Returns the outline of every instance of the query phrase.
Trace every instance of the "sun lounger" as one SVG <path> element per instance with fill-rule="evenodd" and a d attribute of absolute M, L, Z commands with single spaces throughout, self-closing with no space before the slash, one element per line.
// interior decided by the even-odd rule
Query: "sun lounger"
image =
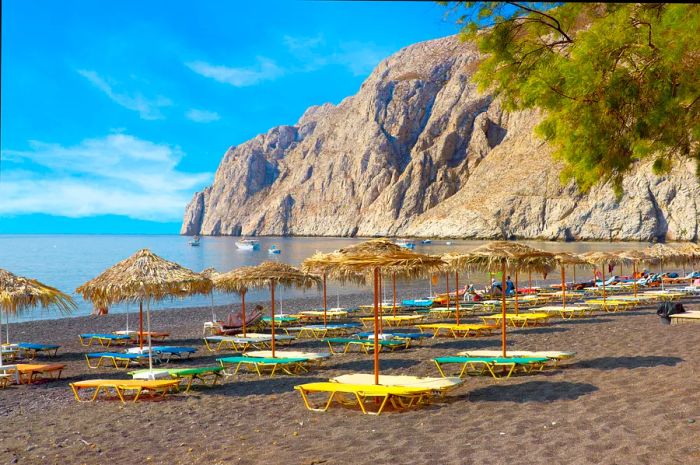
<path fill-rule="evenodd" d="M 446 356 L 433 359 L 441 375 L 446 378 L 446 376 L 441 366 L 445 364 L 462 364 L 458 377 L 462 378 L 466 374 L 477 374 L 482 375 L 489 372 L 495 379 L 504 378 L 508 378 L 518 369 L 526 372 L 530 372 L 534 370 L 541 370 L 549 359 L 545 357 L 478 357 L 456 356 Z"/>
<path fill-rule="evenodd" d="M 206 366 L 204 367 L 182 368 L 147 370 L 139 370 L 129 373 L 135 379 L 151 379 L 152 375 L 164 374 L 181 381 L 187 381 L 185 392 L 189 392 L 195 380 L 199 380 L 203 386 L 214 386 L 223 376 L 224 366 Z"/>
<path fill-rule="evenodd" d="M 300 319 L 311 320 L 323 320 L 324 315 L 324 311 L 314 311 L 300 311 L 297 315 Z M 344 310 L 327 310 L 325 315 L 327 319 L 338 319 L 346 317 L 348 312 Z"/>
<path fill-rule="evenodd" d="M 111 352 L 96 352 L 94 353 L 87 353 L 85 356 L 88 367 L 93 369 L 100 368 L 105 362 L 109 363 L 111 362 L 115 368 L 127 368 L 134 363 L 139 364 L 148 360 L 148 354 L 127 353 Z M 154 361 L 158 362 L 160 361 L 155 352 L 153 356 Z M 91 365 L 91 361 L 96 359 L 98 364 Z"/>
<path fill-rule="evenodd" d="M 333 323 L 325 326 L 321 324 L 307 325 L 296 327 L 284 327 L 281 329 L 288 334 L 292 333 L 296 333 L 299 338 L 306 337 L 321 339 L 333 335 L 346 335 L 358 328 L 362 327 L 362 325 L 358 323 L 342 323 L 344 324 Z"/>
<path fill-rule="evenodd" d="M 308 410 L 326 412 L 334 400 L 343 405 L 358 405 L 363 413 L 380 415 L 388 403 L 399 409 L 403 409 L 423 403 L 430 397 L 431 390 L 427 388 L 373 385 L 361 385 L 332 382 L 321 382 L 317 383 L 309 383 L 295 386 L 295 390 L 299 391 Z M 328 394 L 328 398 L 321 407 L 312 406 L 309 400 L 310 393 L 319 393 Z M 377 407 L 376 413 L 367 409 L 372 405 Z M 367 400 L 377 400 L 377 402 L 367 402 Z"/>
<path fill-rule="evenodd" d="M 405 326 L 419 322 L 425 319 L 425 315 L 399 315 L 395 316 L 382 316 L 382 323 L 388 326 Z M 360 318 L 360 320 L 365 327 L 372 327 L 374 324 L 374 317 L 366 317 L 364 318 Z"/>
<path fill-rule="evenodd" d="M 463 337 L 490 336 L 494 330 L 498 330 L 500 328 L 496 325 L 490 324 L 463 324 L 439 323 L 427 324 L 415 325 L 421 332 L 428 331 L 432 331 L 432 337 L 437 337 L 441 335 L 445 335 L 455 337 Z"/>
<path fill-rule="evenodd" d="M 115 391 L 122 403 L 125 403 L 124 393 L 129 392 L 136 392 L 133 401 L 136 402 L 144 391 L 149 392 L 154 397 L 159 394 L 162 398 L 172 391 L 177 391 L 180 381 L 178 380 L 127 380 L 105 379 L 94 379 L 70 383 L 71 388 L 77 401 L 84 402 L 79 395 L 79 391 L 86 389 L 96 389 L 90 401 L 95 401 L 101 391 L 107 393 L 110 389 Z"/>
<path fill-rule="evenodd" d="M 559 316 L 563 319 L 581 318 L 591 315 L 595 309 L 591 306 L 579 305 L 569 305 L 565 307 L 561 306 L 551 306 L 539 307 L 532 309 L 533 312 L 542 313 L 546 313 Z"/>
<path fill-rule="evenodd" d="M 391 339 L 409 339 L 413 343 L 420 343 L 422 339 L 430 338 L 431 336 L 427 334 L 420 332 L 393 332 L 382 332 L 382 335 Z M 361 332 L 356 334 L 357 337 L 362 338 L 373 338 L 374 332 Z"/>
<path fill-rule="evenodd" d="M 192 347 L 170 346 L 153 346 L 152 349 L 153 353 L 158 355 L 159 358 L 162 363 L 168 363 L 173 357 L 177 357 L 178 359 L 189 358 L 192 354 L 196 353 L 197 349 Z M 140 354 L 148 354 L 148 347 L 141 349 L 137 347 L 135 348 L 127 349 L 125 353 Z"/>
<path fill-rule="evenodd" d="M 275 352 L 276 357 L 289 358 L 304 358 L 308 359 L 310 363 L 320 364 L 331 357 L 331 353 L 325 352 L 310 352 L 286 350 L 279 350 Z M 265 358 L 272 358 L 272 351 L 268 350 L 260 350 L 258 351 L 251 351 L 247 352 L 242 355 L 246 357 Z"/>
<path fill-rule="evenodd" d="M 2 389 L 6 388 L 10 381 L 12 380 L 13 376 L 9 374 L 0 374 L 0 389 Z"/>
<path fill-rule="evenodd" d="M 130 336 L 125 334 L 121 335 L 113 334 L 88 333 L 86 334 L 80 334 L 79 337 L 81 345 L 85 346 L 89 346 L 93 344 L 93 342 L 98 342 L 100 345 L 108 347 L 113 344 L 119 344 L 124 345 L 131 340 Z"/>
<path fill-rule="evenodd" d="M 402 375 L 379 375 L 379 385 L 387 386 L 410 387 L 417 387 L 429 389 L 437 395 L 442 396 L 449 391 L 458 387 L 464 383 L 463 379 L 457 377 L 449 378 L 442 378 L 422 377 Z M 370 385 L 374 384 L 374 374 L 368 373 L 355 373 L 351 374 L 341 375 L 330 379 L 331 382 L 336 382 L 345 384 L 366 385 Z"/>
<path fill-rule="evenodd" d="M 15 369 L 17 372 L 20 384 L 31 384 L 40 379 L 45 375 L 47 375 L 49 379 L 59 379 L 65 366 L 64 364 L 17 364 Z"/>
<path fill-rule="evenodd" d="M 670 315 L 671 320 L 671 324 L 676 325 L 676 324 L 691 323 L 700 323 L 700 311 L 687 311 L 683 313 L 678 313 Z"/>
<path fill-rule="evenodd" d="M 335 354 L 340 352 L 333 350 L 333 345 L 342 345 L 343 349 L 341 353 L 348 353 L 351 347 L 357 347 L 365 353 L 368 354 L 374 349 L 374 340 L 353 338 L 330 338 L 323 340 L 328 344 L 331 353 Z M 390 350 L 405 349 L 409 347 L 410 341 L 409 339 L 383 339 L 378 341 L 379 350 Z"/>
<path fill-rule="evenodd" d="M 0 352 L 2 353 L 3 363 L 8 362 L 13 362 L 17 356 L 19 352 L 19 347 L 15 344 L 4 344 L 0 346 Z"/>
<path fill-rule="evenodd" d="M 261 349 L 269 348 L 272 340 L 272 335 L 267 335 L 253 334 L 245 337 L 239 336 L 208 336 L 204 338 L 205 346 L 209 351 L 214 352 L 227 348 L 237 351 L 243 352 L 250 348 Z M 275 335 L 275 341 L 279 343 L 290 342 L 296 338 L 294 336 L 282 335 Z"/>
<path fill-rule="evenodd" d="M 274 376 L 278 369 L 290 375 L 307 371 L 306 366 L 310 359 L 301 357 L 289 358 L 280 358 L 282 357 L 268 358 L 234 356 L 236 357 L 226 357 L 217 359 L 223 368 L 232 365 L 237 366 L 233 372 L 222 371 L 227 376 L 233 376 L 237 374 L 242 365 L 253 369 L 261 377 L 264 370 L 271 368 L 270 377 Z"/>
<path fill-rule="evenodd" d="M 575 352 L 555 351 L 538 351 L 516 350 L 509 350 L 507 353 L 507 357 L 523 358 L 524 357 L 547 358 L 552 362 L 552 366 L 558 366 L 560 362 L 572 359 L 576 354 Z M 475 357 L 502 357 L 502 351 L 498 350 L 469 350 L 456 353 L 458 356 Z"/>
<path fill-rule="evenodd" d="M 605 311 L 610 313 L 623 311 L 634 307 L 636 304 L 635 302 L 624 300 L 617 300 L 612 298 L 610 299 L 594 299 L 585 301 L 583 305 L 590 306 L 600 308 Z"/>
<path fill-rule="evenodd" d="M 550 314 L 533 312 L 534 313 L 522 313 L 517 315 L 512 313 L 506 314 L 506 324 L 515 327 L 526 327 L 535 326 L 547 323 L 551 316 Z M 484 324 L 499 325 L 503 317 L 502 314 L 494 314 L 482 317 Z"/>
<path fill-rule="evenodd" d="M 49 356 L 56 356 L 57 352 L 60 347 L 59 345 L 50 344 L 46 344 L 28 343 L 22 342 L 18 344 L 19 350 L 23 352 L 23 357 L 31 360 L 35 358 L 40 353 L 44 353 Z"/>

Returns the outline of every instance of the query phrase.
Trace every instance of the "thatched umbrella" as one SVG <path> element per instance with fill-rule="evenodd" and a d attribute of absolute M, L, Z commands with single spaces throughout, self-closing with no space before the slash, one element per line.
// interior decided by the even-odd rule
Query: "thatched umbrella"
<path fill-rule="evenodd" d="M 679 246 L 676 248 L 688 258 L 688 262 L 692 269 L 691 271 L 695 271 L 695 267 L 700 260 L 700 245 L 695 243 L 688 242 L 677 245 Z M 685 269 L 684 272 L 685 275 Z"/>
<path fill-rule="evenodd" d="M 212 267 L 207 267 L 199 273 L 206 278 L 211 280 L 213 282 L 216 277 L 221 275 L 216 269 Z M 215 287 L 213 286 L 210 292 L 211 306 L 212 318 L 212 322 L 216 322 L 216 315 L 214 311 L 214 291 Z"/>
<path fill-rule="evenodd" d="M 98 276 L 78 287 L 75 291 L 83 295 L 84 299 L 89 300 L 96 304 L 109 305 L 125 302 L 138 301 L 140 312 L 139 337 L 140 347 L 143 350 L 143 303 L 147 302 L 147 324 L 149 355 L 149 370 L 152 370 L 152 362 L 150 328 L 150 301 L 158 301 L 168 297 L 183 297 L 196 294 L 210 294 L 213 284 L 211 280 L 174 262 L 162 258 L 147 249 L 142 249 L 111 267 Z"/>
<path fill-rule="evenodd" d="M 455 273 L 455 284 L 457 296 L 456 304 L 455 308 L 456 324 L 460 323 L 459 287 L 459 272 L 466 269 L 465 262 L 465 254 L 458 254 L 449 253 L 442 255 L 442 261 L 446 262 L 445 269 Z M 448 303 L 449 301 L 449 287 L 448 289 Z"/>
<path fill-rule="evenodd" d="M 619 263 L 621 260 L 616 253 L 611 252 L 593 251 L 581 254 L 580 257 L 584 258 L 594 269 L 594 286 L 596 282 L 595 275 L 595 270 L 600 264 L 602 273 L 603 301 L 605 305 L 607 299 L 605 269 L 606 265 Z"/>
<path fill-rule="evenodd" d="M 308 289 L 314 287 L 320 288 L 321 280 L 318 276 L 305 272 L 285 263 L 275 262 L 264 262 L 257 266 L 241 268 L 237 270 L 240 274 L 240 285 L 250 288 L 258 288 L 269 287 L 271 294 L 271 334 L 272 338 L 271 345 L 272 357 L 275 357 L 275 289 L 278 285 L 285 287 L 294 287 L 304 289 Z"/>
<path fill-rule="evenodd" d="M 223 292 L 230 293 L 238 293 L 241 297 L 242 309 L 241 313 L 242 325 L 242 333 L 245 338 L 247 330 L 246 325 L 246 311 L 245 296 L 248 290 L 248 288 L 245 283 L 246 275 L 252 267 L 248 266 L 232 270 L 228 272 L 219 274 L 214 276 L 213 280 L 215 288 Z"/>
<path fill-rule="evenodd" d="M 661 272 L 664 273 L 664 267 L 666 264 L 683 265 L 690 261 L 690 256 L 680 250 L 661 243 L 657 243 L 649 247 L 644 250 L 647 254 L 657 259 L 661 266 Z M 661 281 L 662 285 L 662 289 L 664 288 L 663 275 Z"/>
<path fill-rule="evenodd" d="M 637 280 L 636 276 L 637 272 L 637 265 L 640 263 L 654 264 L 660 261 L 656 258 L 643 251 L 637 250 L 625 250 L 617 253 L 618 258 L 623 262 L 632 264 L 633 268 L 633 282 L 634 296 L 637 297 Z"/>
<path fill-rule="evenodd" d="M 574 266 L 581 264 L 587 264 L 587 261 L 577 255 L 569 253 L 563 252 L 558 253 L 554 254 L 554 260 L 560 265 L 561 273 L 562 299 L 562 307 L 566 309 L 566 288 L 565 267 L 568 265 Z"/>
<path fill-rule="evenodd" d="M 310 269 L 342 282 L 358 282 L 359 278 L 371 272 L 373 276 L 374 291 L 374 364 L 375 384 L 378 384 L 379 370 L 378 342 L 379 338 L 379 307 L 378 294 L 380 269 L 402 278 L 412 278 L 423 277 L 430 273 L 442 270 L 446 263 L 436 256 L 420 254 L 401 247 L 386 239 L 374 239 L 326 254 L 318 253 L 304 261 L 303 265 L 305 269 Z"/>
<path fill-rule="evenodd" d="M 0 338 L 2 334 L 2 313 L 11 314 L 17 314 L 27 309 L 38 307 L 47 308 L 53 305 L 62 313 L 69 313 L 77 308 L 75 303 L 71 297 L 57 289 L 44 284 L 36 280 L 19 276 L 0 268 Z M 2 353 L 0 349 L 0 366 L 3 366 Z"/>
<path fill-rule="evenodd" d="M 502 326 L 502 354 L 506 357 L 506 273 L 509 268 L 515 269 L 520 268 L 545 273 L 551 269 L 552 263 L 551 254 L 540 251 L 524 254 L 525 250 L 521 244 L 503 241 L 494 241 L 479 247 L 463 255 L 459 261 L 459 266 L 472 268 L 490 272 L 502 272 L 501 281 L 502 290 L 501 294 Z"/>

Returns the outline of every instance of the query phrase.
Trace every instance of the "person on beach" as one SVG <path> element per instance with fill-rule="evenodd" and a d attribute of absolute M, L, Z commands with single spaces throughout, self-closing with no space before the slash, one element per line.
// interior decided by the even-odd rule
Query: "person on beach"
<path fill-rule="evenodd" d="M 515 287 L 512 281 L 510 276 L 507 276 L 506 283 L 506 295 L 514 295 L 515 293 Z"/>

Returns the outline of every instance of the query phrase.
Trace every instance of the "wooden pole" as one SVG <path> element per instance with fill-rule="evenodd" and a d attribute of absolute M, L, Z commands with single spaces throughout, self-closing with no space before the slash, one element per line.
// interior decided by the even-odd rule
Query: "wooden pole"
<path fill-rule="evenodd" d="M 603 290 L 603 296 L 604 306 L 606 306 L 606 289 L 605 278 L 606 280 L 605 274 L 605 270 L 606 264 L 607 263 L 603 262 L 602 272 Z"/>
<path fill-rule="evenodd" d="M 445 272 L 446 284 L 447 301 L 447 305 L 446 307 L 448 312 L 449 312 L 450 304 L 449 282 L 449 272 Z"/>
<path fill-rule="evenodd" d="M 374 272 L 374 354 L 373 352 L 374 360 L 374 375 L 375 385 L 379 385 L 379 313 L 378 291 L 379 283 L 379 269 L 375 267 Z"/>
<path fill-rule="evenodd" d="M 516 267 L 515 272 L 515 314 L 518 315 L 519 313 L 518 292 L 518 270 Z"/>
<path fill-rule="evenodd" d="M 393 281 L 393 316 L 396 317 L 396 273 L 394 272 L 392 277 Z"/>
<path fill-rule="evenodd" d="M 246 319 L 246 313 L 245 296 L 246 292 L 245 290 L 241 293 L 242 309 L 242 325 L 243 337 L 246 337 L 246 328 L 247 324 Z"/>
<path fill-rule="evenodd" d="M 378 290 L 379 310 L 379 333 L 382 334 L 383 332 L 383 293 L 382 295 L 383 289 L 383 282 L 381 273 L 378 273 L 379 286 Z"/>
<path fill-rule="evenodd" d="M 506 264 L 505 259 L 502 263 L 502 294 L 501 298 L 502 314 L 502 323 L 501 321 L 502 329 L 502 347 L 503 357 L 506 357 L 506 297 L 505 293 L 506 279 Z"/>
<path fill-rule="evenodd" d="M 560 264 L 561 268 L 561 274 L 562 294 L 562 304 L 563 308 L 566 308 L 566 289 L 565 272 L 565 268 L 564 263 Z"/>
<path fill-rule="evenodd" d="M 271 346 L 272 358 L 275 358 L 275 284 L 273 280 L 270 285 L 271 293 L 271 310 L 272 314 L 271 325 L 271 333 L 272 337 Z"/>
<path fill-rule="evenodd" d="M 532 293 L 532 281 L 531 277 L 532 273 L 530 269 L 528 272 L 528 292 L 529 294 Z"/>
<path fill-rule="evenodd" d="M 142 299 L 139 303 L 139 347 L 141 352 L 142 352 L 143 346 L 143 302 Z"/>
<path fill-rule="evenodd" d="M 460 322 L 459 317 L 460 304 L 459 291 L 459 276 L 458 272 L 455 272 L 455 278 L 456 294 L 457 296 L 455 308 L 456 314 L 456 323 L 458 326 Z"/>
<path fill-rule="evenodd" d="M 636 262 L 637 261 L 633 262 L 633 282 L 634 296 L 636 299 L 637 295 L 637 279 L 636 277 L 637 273 Z"/>
<path fill-rule="evenodd" d="M 327 277 L 325 273 L 323 275 L 323 301 L 324 311 L 323 315 L 324 329 L 327 328 Z"/>

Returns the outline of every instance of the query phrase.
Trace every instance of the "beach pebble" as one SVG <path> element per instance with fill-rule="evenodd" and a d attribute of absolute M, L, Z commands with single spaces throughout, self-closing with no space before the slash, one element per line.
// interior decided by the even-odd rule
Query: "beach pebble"
<path fill-rule="evenodd" d="M 694 419 L 688 419 L 688 424 L 692 424 L 696 422 L 696 420 Z"/>

